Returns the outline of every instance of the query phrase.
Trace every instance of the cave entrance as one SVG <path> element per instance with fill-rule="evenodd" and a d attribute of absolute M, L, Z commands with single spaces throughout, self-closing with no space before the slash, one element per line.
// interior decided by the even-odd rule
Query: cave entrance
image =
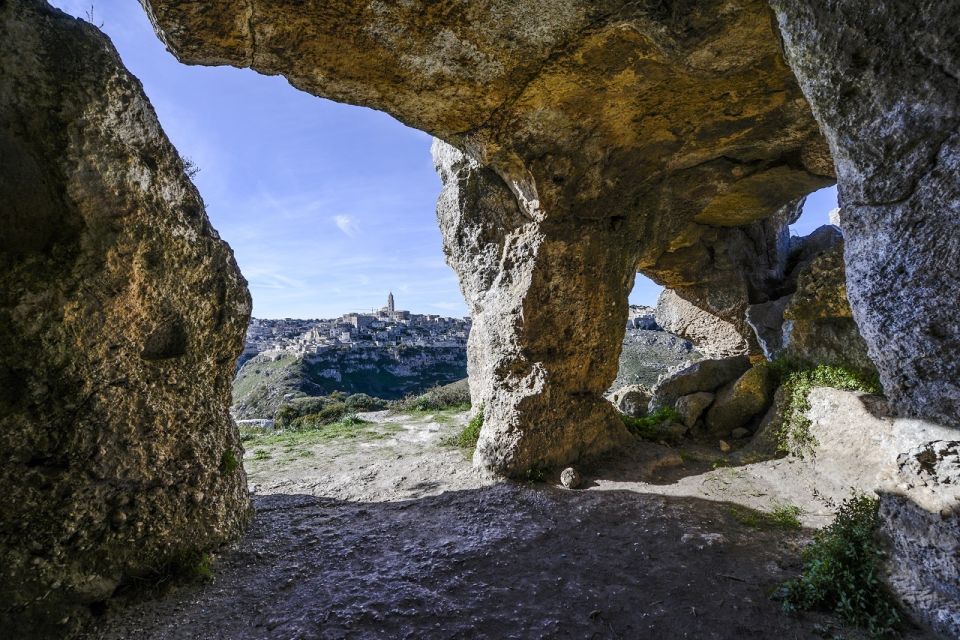
<path fill-rule="evenodd" d="M 92 4 L 75 0 L 54 0 L 55 6 L 96 25 L 111 37 L 127 67 L 143 84 L 166 133 L 184 159 L 188 173 L 202 194 L 211 223 L 231 246 L 252 297 L 252 322 L 234 383 L 232 411 L 245 442 L 247 471 L 266 460 L 293 462 L 313 455 L 312 444 L 363 433 L 377 439 L 391 429 L 363 416 L 406 398 L 411 411 L 438 410 L 445 420 L 461 421 L 470 399 L 466 383 L 466 340 L 470 325 L 456 277 L 444 261 L 435 210 L 440 184 L 430 155 L 431 136 L 406 126 L 382 112 L 317 98 L 292 87 L 286 80 L 232 67 L 200 67 L 181 64 L 163 48 L 140 4 L 110 0 Z M 417 424 L 430 424 L 425 415 L 417 415 Z M 279 436 L 280 430 L 301 435 Z"/>

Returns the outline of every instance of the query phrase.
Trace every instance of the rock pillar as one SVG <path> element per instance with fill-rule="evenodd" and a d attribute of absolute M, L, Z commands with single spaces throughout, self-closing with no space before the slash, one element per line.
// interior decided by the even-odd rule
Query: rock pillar
<path fill-rule="evenodd" d="M 960 426 L 960 135 L 960 52 L 955 31 L 960 21 L 960 3 L 929 1 L 910 3 L 887 0 L 865 3 L 854 0 L 770 0 L 782 32 L 787 57 L 831 147 L 837 170 L 845 247 L 847 291 L 855 319 L 893 407 L 903 414 L 928 418 L 944 424 Z"/>
<path fill-rule="evenodd" d="M 585 454 L 597 454 L 625 442 L 629 436 L 613 408 L 602 396 L 615 378 L 627 314 L 627 297 L 633 285 L 636 259 L 622 229 L 607 219 L 573 222 L 573 216 L 534 220 L 521 213 L 513 194 L 499 176 L 443 142 L 434 142 L 434 161 L 444 184 L 437 211 L 448 262 L 457 273 L 474 321 L 468 351 L 471 393 L 474 407 L 482 407 L 484 423 L 475 457 L 475 464 L 502 474 L 522 477 L 531 470 L 573 462 Z"/>

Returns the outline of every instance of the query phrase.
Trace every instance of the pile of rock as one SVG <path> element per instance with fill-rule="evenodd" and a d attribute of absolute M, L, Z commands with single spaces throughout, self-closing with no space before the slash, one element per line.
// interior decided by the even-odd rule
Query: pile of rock
<path fill-rule="evenodd" d="M 748 356 L 733 356 L 727 358 L 701 361 L 681 369 L 666 374 L 652 391 L 638 385 L 623 387 L 611 396 L 611 400 L 622 413 L 634 417 L 643 417 L 665 408 L 674 409 L 678 416 L 678 435 L 691 435 L 696 438 L 746 438 L 754 432 L 760 419 L 771 404 L 776 387 L 776 379 L 772 369 L 764 363 L 752 366 Z"/>

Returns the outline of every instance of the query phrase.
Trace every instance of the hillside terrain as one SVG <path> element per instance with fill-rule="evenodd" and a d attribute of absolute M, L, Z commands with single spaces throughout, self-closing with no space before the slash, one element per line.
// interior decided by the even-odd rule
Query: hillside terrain
<path fill-rule="evenodd" d="M 272 419 L 280 406 L 293 398 L 326 396 L 332 393 L 363 394 L 386 400 L 394 400 L 421 393 L 431 388 L 463 379 L 467 376 L 467 351 L 465 345 L 450 345 L 443 335 L 432 342 L 429 335 L 417 337 L 421 344 L 375 344 L 366 342 L 305 353 L 302 346 L 321 320 L 265 320 L 253 319 L 233 386 L 233 415 L 238 419 Z M 702 357 L 690 341 L 661 330 L 653 319 L 653 308 L 633 305 L 622 347 L 618 375 L 610 390 L 615 390 L 625 385 L 640 384 L 653 387 L 661 375 L 679 365 L 697 361 Z"/>

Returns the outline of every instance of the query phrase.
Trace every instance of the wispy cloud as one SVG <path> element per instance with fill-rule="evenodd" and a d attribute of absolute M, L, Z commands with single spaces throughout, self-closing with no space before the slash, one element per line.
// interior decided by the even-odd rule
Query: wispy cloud
<path fill-rule="evenodd" d="M 334 216 L 333 220 L 337 227 L 345 234 L 350 237 L 354 237 L 358 234 L 359 230 L 358 226 L 355 220 L 350 216 L 341 214 Z"/>

